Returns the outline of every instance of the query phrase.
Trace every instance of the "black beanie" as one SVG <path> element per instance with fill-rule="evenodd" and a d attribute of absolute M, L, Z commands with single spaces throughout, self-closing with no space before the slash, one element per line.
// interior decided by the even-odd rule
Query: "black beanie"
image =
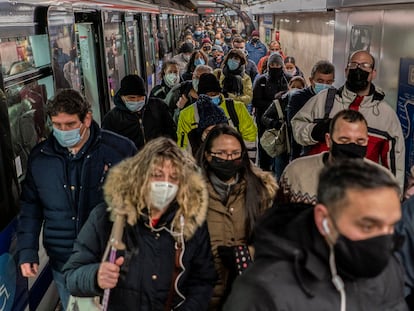
<path fill-rule="evenodd" d="M 146 96 L 146 91 L 144 81 L 140 76 L 136 75 L 126 75 L 121 81 L 121 87 L 119 91 L 120 96 L 135 95 Z"/>
<path fill-rule="evenodd" d="M 192 53 L 194 51 L 194 47 L 192 43 L 186 42 L 184 42 L 181 46 L 179 52 L 182 53 Z"/>
<path fill-rule="evenodd" d="M 205 73 L 200 76 L 199 80 L 198 89 L 198 94 L 207 94 L 207 92 L 221 92 L 221 88 L 219 82 L 214 74 L 210 73 Z"/>
<path fill-rule="evenodd" d="M 201 134 L 204 130 L 210 126 L 224 123 L 228 124 L 228 119 L 225 114 L 222 108 L 212 103 L 210 98 L 206 95 L 200 95 L 196 102 L 199 116 L 198 129 Z"/>

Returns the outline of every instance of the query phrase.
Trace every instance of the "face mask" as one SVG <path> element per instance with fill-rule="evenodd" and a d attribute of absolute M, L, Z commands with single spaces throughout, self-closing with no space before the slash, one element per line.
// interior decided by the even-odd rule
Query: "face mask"
<path fill-rule="evenodd" d="M 346 87 L 353 92 L 358 92 L 364 90 L 368 87 L 369 83 L 367 79 L 368 79 L 369 73 L 359 68 L 355 68 L 357 69 L 349 69 L 346 83 Z"/>
<path fill-rule="evenodd" d="M 209 52 L 212 48 L 211 46 L 204 46 L 203 49 L 203 51 Z"/>
<path fill-rule="evenodd" d="M 187 62 L 190 60 L 191 56 L 192 55 L 184 54 L 183 55 L 183 59 Z"/>
<path fill-rule="evenodd" d="M 295 68 L 290 70 L 285 70 L 285 73 L 290 76 L 293 77 L 296 73 L 296 69 Z"/>
<path fill-rule="evenodd" d="M 132 112 L 140 111 L 144 106 L 145 104 L 145 100 L 140 100 L 142 101 L 125 101 L 125 104 L 129 111 L 130 110 Z"/>
<path fill-rule="evenodd" d="M 178 186 L 169 182 L 165 181 L 158 181 L 154 182 L 151 182 L 150 198 L 151 206 L 152 206 L 161 211 L 167 207 L 175 198 L 178 190 Z"/>
<path fill-rule="evenodd" d="M 211 97 L 210 98 L 213 103 L 214 104 L 218 106 L 221 102 L 221 96 L 219 95 Z"/>
<path fill-rule="evenodd" d="M 280 79 L 282 77 L 283 69 L 281 68 L 269 68 L 268 70 L 269 76 L 273 79 Z"/>
<path fill-rule="evenodd" d="M 384 235 L 362 240 L 353 241 L 340 234 L 334 246 L 335 259 L 337 268 L 340 274 L 350 277 L 359 278 L 371 278 L 376 276 L 384 270 L 388 263 L 394 249 L 394 235 Z"/>
<path fill-rule="evenodd" d="M 80 127 L 76 129 L 70 130 L 65 131 L 57 129 L 58 128 L 53 127 L 53 134 L 56 139 L 61 146 L 64 147 L 72 147 L 79 143 L 81 139 L 80 131 Z"/>
<path fill-rule="evenodd" d="M 197 36 L 201 35 L 201 31 L 196 31 L 193 33 Z"/>
<path fill-rule="evenodd" d="M 226 43 L 230 43 L 232 39 L 232 37 L 225 37 L 225 41 Z"/>
<path fill-rule="evenodd" d="M 255 44 L 260 40 L 258 38 L 254 38 L 250 41 L 253 41 L 251 42 Z"/>
<path fill-rule="evenodd" d="M 234 177 L 240 169 L 241 167 L 241 159 L 233 160 L 225 160 L 212 156 L 212 160 L 209 163 L 209 165 L 214 174 L 221 180 L 223 181 L 227 181 Z"/>
<path fill-rule="evenodd" d="M 216 57 L 215 56 L 215 60 L 218 64 L 219 63 L 222 61 L 222 56 L 221 55 Z"/>
<path fill-rule="evenodd" d="M 227 65 L 230 71 L 236 70 L 239 66 L 240 65 L 240 61 L 235 60 L 230 58 L 227 62 Z"/>
<path fill-rule="evenodd" d="M 215 39 L 215 43 L 214 41 L 215 45 L 221 45 L 221 41 L 219 39 Z"/>
<path fill-rule="evenodd" d="M 174 73 L 169 73 L 164 76 L 164 80 L 167 86 L 171 88 L 175 85 L 178 84 L 179 80 L 179 75 L 178 75 Z"/>
<path fill-rule="evenodd" d="M 323 90 L 326 89 L 328 89 L 332 86 L 328 84 L 318 83 L 315 82 L 314 89 L 315 93 L 317 94 Z"/>
<path fill-rule="evenodd" d="M 193 79 L 192 82 L 193 89 L 197 92 L 198 92 L 199 79 Z"/>
<path fill-rule="evenodd" d="M 367 148 L 367 146 L 363 146 L 353 143 L 343 144 L 339 144 L 332 140 L 332 145 L 330 151 L 331 154 L 334 159 L 341 159 L 360 158 L 364 158 L 366 154 Z"/>
<path fill-rule="evenodd" d="M 204 59 L 200 58 L 196 59 L 195 58 L 194 65 L 196 66 L 201 65 L 205 65 L 205 63 Z"/>

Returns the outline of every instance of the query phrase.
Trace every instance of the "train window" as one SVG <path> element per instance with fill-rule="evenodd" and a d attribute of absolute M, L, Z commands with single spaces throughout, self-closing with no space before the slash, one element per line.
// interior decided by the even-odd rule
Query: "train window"
<path fill-rule="evenodd" d="M 11 134 L 11 138 L 16 174 L 20 182 L 24 179 L 26 171 L 28 157 L 31 150 L 37 143 L 45 139 L 50 134 L 50 127 L 48 125 L 45 107 L 48 97 L 47 93 L 48 85 L 52 79 L 53 78 L 49 77 L 44 79 L 32 82 L 28 84 L 18 84 L 8 88 L 6 91 L 6 98 Z"/>

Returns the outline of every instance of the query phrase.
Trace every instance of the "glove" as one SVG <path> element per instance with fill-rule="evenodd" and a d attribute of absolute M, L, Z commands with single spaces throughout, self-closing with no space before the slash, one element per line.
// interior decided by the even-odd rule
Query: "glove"
<path fill-rule="evenodd" d="M 331 120 L 329 117 L 328 119 L 324 119 L 316 123 L 316 124 L 312 130 L 311 135 L 314 140 L 320 142 L 325 142 L 325 134 L 328 133 L 329 133 L 329 129 Z"/>

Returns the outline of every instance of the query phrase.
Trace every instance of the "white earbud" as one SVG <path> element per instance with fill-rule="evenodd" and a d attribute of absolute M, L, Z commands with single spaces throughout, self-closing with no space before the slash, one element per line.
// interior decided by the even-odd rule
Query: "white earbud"
<path fill-rule="evenodd" d="M 330 234 L 330 230 L 328 225 L 328 221 L 327 218 L 324 218 L 322 222 L 322 226 L 324 231 L 325 231 L 326 234 Z"/>

